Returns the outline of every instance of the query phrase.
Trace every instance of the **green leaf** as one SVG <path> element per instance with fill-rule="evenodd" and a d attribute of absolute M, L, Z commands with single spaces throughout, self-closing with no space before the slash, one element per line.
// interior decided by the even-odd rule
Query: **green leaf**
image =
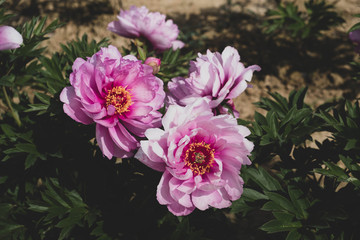
<path fill-rule="evenodd" d="M 8 124 L 0 124 L 0 127 L 4 134 L 9 137 L 13 137 L 16 136 L 16 133 L 14 132 L 14 128 Z"/>
<path fill-rule="evenodd" d="M 24 152 L 34 154 L 39 154 L 37 150 L 35 145 L 31 143 L 18 143 L 20 144 L 16 144 L 15 146 L 20 152 Z"/>
<path fill-rule="evenodd" d="M 40 92 L 35 92 L 35 95 L 42 103 L 47 104 L 49 105 L 50 103 L 51 96 L 48 95 Z"/>
<path fill-rule="evenodd" d="M 292 213 L 296 214 L 297 212 L 292 203 L 285 197 L 279 194 L 278 193 L 265 191 L 265 196 L 266 194 L 269 198 L 269 199 L 273 201 L 280 206 L 285 210 Z"/>
<path fill-rule="evenodd" d="M 26 157 L 25 162 L 25 170 L 34 165 L 38 157 L 38 155 L 36 154 L 30 154 Z"/>
<path fill-rule="evenodd" d="M 298 188 L 292 185 L 288 185 L 288 192 L 292 203 L 295 208 L 296 208 L 298 214 L 299 212 L 300 214 L 300 216 L 299 217 L 297 213 L 297 216 L 299 219 L 300 217 L 305 219 L 308 217 L 308 213 L 307 210 L 310 206 L 310 202 L 305 197 L 303 192 Z"/>
<path fill-rule="evenodd" d="M 15 75 L 11 74 L 10 75 L 6 75 L 1 77 L 0 80 L 0 86 L 6 86 L 11 87 L 14 83 L 15 79 Z"/>
<path fill-rule="evenodd" d="M 297 230 L 293 230 L 289 232 L 285 240 L 297 240 L 301 239 L 301 235 Z"/>
<path fill-rule="evenodd" d="M 242 197 L 244 197 L 252 201 L 254 201 L 262 199 L 268 200 L 269 199 L 268 196 L 265 195 L 255 190 L 248 188 L 244 188 L 243 191 Z"/>
<path fill-rule="evenodd" d="M 360 29 L 360 22 L 359 22 L 355 24 L 348 30 L 348 34 L 349 33 L 353 31 Z"/>
<path fill-rule="evenodd" d="M 302 227 L 302 225 L 300 221 L 289 222 L 285 222 L 278 220 L 271 220 L 260 227 L 260 229 L 269 233 L 284 232 L 288 231 L 292 231 Z"/>
<path fill-rule="evenodd" d="M 284 211 L 284 209 L 278 204 L 272 201 L 270 201 L 266 202 L 262 207 L 261 210 L 273 212 L 276 211 Z"/>
<path fill-rule="evenodd" d="M 281 221 L 286 222 L 290 222 L 294 219 L 294 215 L 283 211 L 274 211 L 272 212 L 275 218 Z"/>
<path fill-rule="evenodd" d="M 252 181 L 253 181 L 260 186 L 263 190 L 272 191 L 277 191 L 282 190 L 280 183 L 265 170 L 264 168 L 260 167 L 258 169 L 252 168 L 247 168 L 244 172 L 246 171 L 246 174 L 248 174 Z"/>
<path fill-rule="evenodd" d="M 144 61 L 146 60 L 146 53 L 143 48 L 142 48 L 139 46 L 137 46 L 137 50 L 141 60 Z"/>
<path fill-rule="evenodd" d="M 348 176 L 345 172 L 344 169 L 343 169 L 335 164 L 330 162 L 324 162 L 324 163 L 329 169 L 331 174 L 333 175 L 341 178 L 344 179 L 348 178 Z"/>
<path fill-rule="evenodd" d="M 35 204 L 29 203 L 29 205 L 28 209 L 32 211 L 43 213 L 43 212 L 47 212 L 49 209 L 49 207 Z"/>
<path fill-rule="evenodd" d="M 1 223 L 0 228 L 0 237 L 5 237 L 9 236 L 12 232 L 16 231 L 20 231 L 19 230 L 24 228 L 24 225 L 13 224 L 9 224 L 3 225 Z"/>
<path fill-rule="evenodd" d="M 27 105 L 31 108 L 25 110 L 24 112 L 29 112 L 40 111 L 44 111 L 48 109 L 49 105 L 47 104 L 31 104 Z"/>
<path fill-rule="evenodd" d="M 357 145 L 358 141 L 358 139 L 349 139 L 347 142 L 346 147 L 345 145 L 344 150 L 349 151 L 347 150 L 355 149 Z"/>

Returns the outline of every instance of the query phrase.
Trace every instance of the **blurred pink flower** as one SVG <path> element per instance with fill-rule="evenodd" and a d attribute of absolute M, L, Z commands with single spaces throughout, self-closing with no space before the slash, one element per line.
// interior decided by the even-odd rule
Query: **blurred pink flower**
<path fill-rule="evenodd" d="M 64 112 L 76 121 L 86 124 L 96 123 L 96 139 L 103 154 L 110 159 L 114 156 L 120 158 L 133 156 L 135 151 L 139 146 L 139 137 L 144 137 L 144 133 L 146 129 L 161 126 L 161 114 L 157 110 L 163 106 L 165 94 L 163 88 L 163 82 L 152 74 L 153 69 L 150 66 L 143 64 L 133 56 L 130 55 L 122 57 L 117 48 L 111 45 L 107 48 L 103 48 L 86 61 L 81 58 L 77 58 L 72 67 L 73 71 L 70 75 L 70 82 L 71 86 L 64 88 L 60 95 L 60 99 L 64 104 Z"/>
<path fill-rule="evenodd" d="M 168 84 L 169 94 L 167 100 L 169 104 L 178 104 L 182 106 L 185 106 L 192 103 L 200 98 L 206 98 L 210 100 L 210 107 L 221 113 L 228 112 L 221 104 L 226 103 L 231 107 L 233 107 L 232 99 L 238 96 L 247 88 L 248 84 L 252 77 L 254 71 L 260 71 L 260 67 L 256 65 L 253 65 L 246 68 L 244 66 L 240 61 L 240 57 L 238 51 L 234 48 L 229 46 L 224 49 L 222 53 L 217 52 L 213 53 L 208 50 L 206 55 L 198 54 L 198 58 L 194 61 L 190 62 L 189 77 L 185 78 L 180 77 L 174 78 Z M 235 112 L 235 116 L 239 114 L 233 109 Z"/>
<path fill-rule="evenodd" d="M 153 46 L 155 50 L 163 51 L 172 48 L 175 50 L 184 46 L 184 43 L 178 40 L 176 40 L 178 36 L 179 32 L 177 25 L 171 20 L 165 21 L 166 16 L 157 12 L 151 12 L 144 6 L 141 7 L 131 6 L 129 10 L 121 10 L 120 13 L 117 17 L 119 21 L 114 21 L 108 24 L 108 29 L 113 32 L 121 36 L 129 38 L 134 38 L 143 37 L 150 41 Z"/>
<path fill-rule="evenodd" d="M 19 48 L 22 43 L 23 43 L 23 39 L 20 33 L 12 27 L 10 26 L 0 26 L 0 50 L 5 50 Z"/>
<path fill-rule="evenodd" d="M 246 127 L 238 125 L 236 119 L 229 115 L 214 116 L 209 105 L 209 101 L 205 99 L 199 99 L 192 104 L 185 107 L 177 105 L 170 105 L 162 120 L 163 130 L 159 128 L 148 129 L 145 133 L 147 140 L 140 141 L 140 147 L 135 157 L 148 166 L 164 173 L 157 188 L 157 199 L 161 205 L 167 205 L 169 211 L 178 216 L 190 214 L 196 208 L 204 210 L 210 207 L 225 208 L 230 206 L 232 201 L 239 199 L 243 190 L 243 180 L 239 175 L 241 166 L 251 164 L 248 156 L 253 148 L 253 144 L 245 138 L 251 133 Z"/>
<path fill-rule="evenodd" d="M 145 60 L 144 64 L 151 66 L 153 69 L 153 74 L 157 74 L 159 72 L 161 63 L 161 60 L 157 58 L 153 57 L 149 57 Z"/>
<path fill-rule="evenodd" d="M 355 30 L 349 33 L 349 39 L 356 45 L 355 47 L 355 51 L 360 54 L 360 29 L 356 29 L 358 30 Z"/>

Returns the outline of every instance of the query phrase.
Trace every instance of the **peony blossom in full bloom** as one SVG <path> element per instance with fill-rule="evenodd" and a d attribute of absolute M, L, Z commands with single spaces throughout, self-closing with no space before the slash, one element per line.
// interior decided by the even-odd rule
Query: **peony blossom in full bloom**
<path fill-rule="evenodd" d="M 134 156 L 134 152 L 139 146 L 139 138 L 144 137 L 145 130 L 149 128 L 159 127 L 161 124 L 161 113 L 157 111 L 163 106 L 165 95 L 163 88 L 163 82 L 152 74 L 152 67 L 141 63 L 141 61 L 130 55 L 122 57 L 117 48 L 113 46 L 103 48 L 86 61 L 81 58 L 77 58 L 72 67 L 73 71 L 70 75 L 70 82 L 71 86 L 66 87 L 61 91 L 60 99 L 64 104 L 63 106 L 64 112 L 76 121 L 85 124 L 96 123 L 96 139 L 99 146 L 104 155 L 110 159 L 114 156 L 122 158 Z"/>
<path fill-rule="evenodd" d="M 355 48 L 355 52 L 359 53 L 360 55 L 360 29 L 356 29 L 358 30 L 355 30 L 349 33 L 349 39 L 356 45 Z"/>
<path fill-rule="evenodd" d="M 113 32 L 121 36 L 129 38 L 135 38 L 144 37 L 152 44 L 153 48 L 159 51 L 163 51 L 171 48 L 176 49 L 181 48 L 185 45 L 182 41 L 176 40 L 178 36 L 179 32 L 177 25 L 171 20 L 165 20 L 166 16 L 157 12 L 151 12 L 144 6 L 141 7 L 131 6 L 129 10 L 121 10 L 119 15 L 116 17 L 119 19 L 108 24 L 108 29 Z"/>
<path fill-rule="evenodd" d="M 240 56 L 238 52 L 235 48 L 229 46 L 224 49 L 222 53 L 217 52 L 213 53 L 209 50 L 208 50 L 206 55 L 198 54 L 198 58 L 194 61 L 190 62 L 189 76 L 185 78 L 180 77 L 174 78 L 168 83 L 168 88 L 169 92 L 168 99 L 169 104 L 178 104 L 184 106 L 192 103 L 200 98 L 206 98 L 210 100 L 210 107 L 220 113 L 228 112 L 221 104 L 226 103 L 230 106 L 233 107 L 232 99 L 238 96 L 247 88 L 248 84 L 247 82 L 251 81 L 254 71 L 260 71 L 260 67 L 256 65 L 253 65 L 246 68 L 244 66 L 240 61 Z M 238 117 L 238 113 L 233 109 L 236 117 Z"/>
<path fill-rule="evenodd" d="M 205 99 L 200 99 L 185 107 L 177 105 L 170 105 L 162 120 L 163 129 L 157 128 L 148 129 L 145 133 L 147 139 L 140 142 L 141 146 L 135 156 L 139 160 L 146 165 L 164 173 L 157 188 L 157 199 L 160 204 L 167 205 L 169 211 L 178 216 L 188 215 L 196 208 L 204 210 L 210 207 L 221 208 L 229 207 L 232 201 L 239 199 L 243 190 L 243 180 L 239 175 L 241 166 L 251 164 L 248 156 L 253 148 L 253 144 L 245 138 L 251 133 L 246 127 L 238 125 L 236 119 L 229 114 L 214 116 L 209 105 L 209 101 Z"/>
<path fill-rule="evenodd" d="M 19 48 L 22 43 L 23 43 L 23 39 L 22 36 L 17 30 L 10 26 L 0 26 L 0 50 L 6 50 Z"/>

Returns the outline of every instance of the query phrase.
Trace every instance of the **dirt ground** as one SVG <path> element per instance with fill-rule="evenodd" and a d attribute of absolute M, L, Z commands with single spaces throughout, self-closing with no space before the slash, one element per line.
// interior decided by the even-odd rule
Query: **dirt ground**
<path fill-rule="evenodd" d="M 360 98 L 359 84 L 351 78 L 351 68 L 349 63 L 358 57 L 353 51 L 353 46 L 348 39 L 347 30 L 360 19 L 352 16 L 360 12 L 360 4 L 358 0 L 348 0 L 326 1 L 335 5 L 335 11 L 345 19 L 345 23 L 325 33 L 324 37 L 318 42 L 314 42 L 306 54 L 300 49 L 289 45 L 289 36 L 279 36 L 276 40 L 267 38 L 261 31 L 260 26 L 267 10 L 275 8 L 276 0 L 193 0 L 90 0 L 86 1 L 80 0 L 13 0 L 7 2 L 15 13 L 19 15 L 16 21 L 21 22 L 39 14 L 49 16 L 49 21 L 58 18 L 67 24 L 55 32 L 46 43 L 49 54 L 60 49 L 59 43 L 64 43 L 80 37 L 85 33 L 92 39 L 99 40 L 106 37 L 110 39 L 112 44 L 119 47 L 129 44 L 129 40 L 116 35 L 106 29 L 108 23 L 116 19 L 117 14 L 121 8 L 127 9 L 132 5 L 140 6 L 144 5 L 152 11 L 158 11 L 173 19 L 189 41 L 184 51 L 194 49 L 203 53 L 208 49 L 222 51 L 226 45 L 230 45 L 237 48 L 245 65 L 257 64 L 262 68 L 262 72 L 255 72 L 251 87 L 235 100 L 235 105 L 240 114 L 240 118 L 251 119 L 256 109 L 252 103 L 260 100 L 261 97 L 268 96 L 267 91 L 275 91 L 284 96 L 288 95 L 291 90 L 307 86 L 309 87 L 305 102 L 314 107 L 328 101 L 332 101 L 341 97 L 345 97 L 351 99 Z M 304 9 L 303 0 L 296 1 L 300 9 Z"/>

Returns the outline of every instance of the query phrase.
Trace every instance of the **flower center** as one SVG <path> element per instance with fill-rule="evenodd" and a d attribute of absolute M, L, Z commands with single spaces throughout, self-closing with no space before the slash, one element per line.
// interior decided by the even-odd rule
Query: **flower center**
<path fill-rule="evenodd" d="M 203 142 L 197 142 L 191 143 L 185 153 L 184 158 L 185 165 L 189 167 L 192 171 L 193 173 L 198 175 L 202 175 L 210 171 L 210 169 L 212 166 L 214 159 L 214 154 L 215 150 L 210 147 L 210 144 L 206 144 L 206 143 L 202 141 Z"/>
<path fill-rule="evenodd" d="M 124 112 L 128 112 L 130 110 L 128 109 L 133 103 L 131 100 L 131 95 L 126 89 L 126 87 L 118 86 L 116 86 L 109 90 L 107 90 L 108 92 L 106 98 L 106 107 L 109 108 L 109 106 L 113 106 L 115 108 L 115 112 L 120 115 Z"/>

